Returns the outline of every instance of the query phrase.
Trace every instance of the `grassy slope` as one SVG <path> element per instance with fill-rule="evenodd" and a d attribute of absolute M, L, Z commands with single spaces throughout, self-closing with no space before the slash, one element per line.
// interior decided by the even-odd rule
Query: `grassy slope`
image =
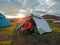
<path fill-rule="evenodd" d="M 17 24 L 15 23 L 17 22 L 12 22 L 12 25 L 8 27 L 6 27 L 0 28 L 0 45 L 11 45 L 11 43 L 12 43 L 15 30 Z"/>
<path fill-rule="evenodd" d="M 59 29 L 60 25 L 60 24 L 53 24 L 48 22 L 51 27 L 53 30 L 53 32 L 51 33 L 46 34 L 42 35 L 39 35 L 35 33 L 29 35 L 21 34 L 17 35 L 15 34 L 15 30 L 17 23 L 16 22 L 12 22 L 12 26 L 8 27 L 0 28 L 0 45 L 59 45 L 60 43 L 60 27 Z"/>

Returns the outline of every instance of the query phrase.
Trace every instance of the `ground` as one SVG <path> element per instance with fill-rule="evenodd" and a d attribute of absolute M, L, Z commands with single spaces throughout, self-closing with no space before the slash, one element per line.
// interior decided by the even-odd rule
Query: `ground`
<path fill-rule="evenodd" d="M 35 33 L 31 34 L 16 34 L 16 30 L 15 30 L 17 26 L 17 22 L 10 22 L 13 24 L 11 26 L 7 27 L 0 28 L 0 45 L 60 45 L 60 24 L 54 24 L 50 21 L 49 20 L 47 21 L 50 26 L 52 30 L 52 32 L 50 33 L 45 34 L 41 35 Z"/>

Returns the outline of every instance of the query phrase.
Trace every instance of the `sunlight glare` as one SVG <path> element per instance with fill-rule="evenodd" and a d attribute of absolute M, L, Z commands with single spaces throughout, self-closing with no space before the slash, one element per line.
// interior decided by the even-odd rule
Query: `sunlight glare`
<path fill-rule="evenodd" d="M 22 13 L 19 13 L 18 16 L 18 18 L 22 18 L 26 16 Z"/>

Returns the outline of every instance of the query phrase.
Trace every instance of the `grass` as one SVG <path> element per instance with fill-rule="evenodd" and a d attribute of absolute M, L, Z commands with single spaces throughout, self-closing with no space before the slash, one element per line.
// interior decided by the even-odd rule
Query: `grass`
<path fill-rule="evenodd" d="M 60 25 L 60 24 L 54 24 L 50 22 L 52 21 L 47 21 L 51 27 L 53 31 L 52 33 L 42 34 L 44 35 L 39 35 L 35 33 L 28 35 L 29 34 L 25 35 L 27 34 L 22 34 L 22 33 L 18 35 L 15 33 L 16 25 L 17 27 L 17 22 L 12 22 L 12 25 L 9 27 L 0 28 L 0 45 L 60 45 L 60 27 L 59 29 Z"/>
<path fill-rule="evenodd" d="M 15 32 L 15 29 L 17 25 L 16 22 L 12 22 L 12 25 L 8 27 L 6 27 L 0 28 L 0 45 L 10 45 L 11 44 L 13 40 L 13 36 Z"/>

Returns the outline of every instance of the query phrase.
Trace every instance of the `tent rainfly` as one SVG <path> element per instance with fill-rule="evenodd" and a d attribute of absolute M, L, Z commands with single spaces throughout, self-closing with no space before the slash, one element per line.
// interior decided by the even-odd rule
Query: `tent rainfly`
<path fill-rule="evenodd" d="M 9 20 L 7 19 L 6 18 L 1 12 L 0 14 L 0 27 L 10 26 L 11 24 Z"/>

